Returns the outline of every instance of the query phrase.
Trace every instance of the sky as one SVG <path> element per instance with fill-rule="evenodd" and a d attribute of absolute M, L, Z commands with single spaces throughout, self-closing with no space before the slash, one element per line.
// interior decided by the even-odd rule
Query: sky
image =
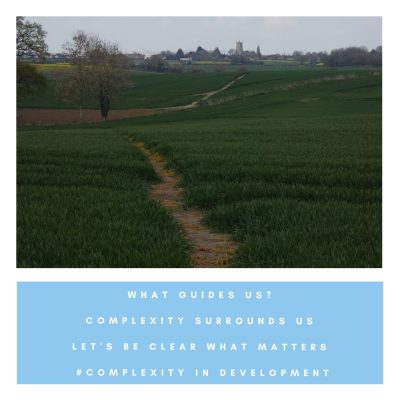
<path fill-rule="evenodd" d="M 225 52 L 234 47 L 237 40 L 242 41 L 244 50 L 255 50 L 259 44 L 262 54 L 283 53 L 290 54 L 294 51 L 330 51 L 335 48 L 354 46 L 366 46 L 369 50 L 382 44 L 382 17 L 42 17 L 26 16 L 27 20 L 40 23 L 47 32 L 46 40 L 50 52 L 61 52 L 62 44 L 71 39 L 73 33 L 80 30 L 99 35 L 103 40 L 118 44 L 123 52 L 137 52 L 152 54 L 165 50 L 176 52 L 180 47 L 185 51 L 194 50 L 199 46 L 211 51 L 216 47 Z"/>

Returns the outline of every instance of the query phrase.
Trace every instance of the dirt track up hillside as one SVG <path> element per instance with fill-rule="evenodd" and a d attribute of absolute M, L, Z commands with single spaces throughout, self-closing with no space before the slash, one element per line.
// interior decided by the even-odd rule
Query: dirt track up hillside
<path fill-rule="evenodd" d="M 203 102 L 207 100 L 211 97 L 227 89 L 236 82 L 241 79 L 246 75 L 244 74 L 243 74 L 231 81 L 223 87 L 217 90 L 201 93 L 201 98 L 192 102 L 192 103 L 186 105 L 161 108 L 157 109 L 164 112 L 175 111 L 185 110 L 195 108 L 200 106 L 202 102 Z"/>

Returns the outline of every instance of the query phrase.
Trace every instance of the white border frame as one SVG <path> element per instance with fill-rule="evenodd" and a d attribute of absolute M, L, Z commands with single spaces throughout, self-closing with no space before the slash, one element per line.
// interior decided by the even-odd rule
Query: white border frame
<path fill-rule="evenodd" d="M 15 15 L 69 15 L 82 16 L 86 15 L 111 16 L 127 15 L 138 16 L 193 16 L 225 16 L 383 16 L 384 76 L 383 168 L 384 174 L 383 245 L 384 257 L 382 270 L 358 269 L 252 269 L 241 270 L 205 269 L 182 270 L 158 269 L 156 274 L 151 269 L 110 269 L 16 270 L 15 264 L 15 83 L 8 77 L 15 76 L 14 63 L 3 59 L 1 79 L 6 90 L 1 97 L 1 109 L 8 118 L 3 132 L 3 144 L 0 148 L 2 180 L 6 187 L 2 200 L 1 215 L 2 262 L 0 284 L 2 315 L 1 343 L 3 344 L 0 374 L 3 383 L 1 391 L 11 398 L 28 398 L 32 400 L 68 399 L 86 396 L 100 400 L 133 396 L 143 399 L 202 399 L 206 396 L 225 398 L 250 397 L 254 399 L 270 397 L 277 400 L 291 398 L 312 400 L 346 398 L 367 400 L 372 399 L 391 399 L 398 390 L 397 366 L 399 357 L 397 341 L 399 334 L 397 320 L 400 288 L 396 268 L 400 268 L 400 258 L 398 254 L 399 197 L 398 177 L 395 170 L 400 171 L 397 154 L 399 147 L 398 122 L 396 116 L 398 112 L 399 74 L 398 46 L 395 38 L 399 37 L 398 27 L 399 23 L 395 6 L 369 0 L 363 2 L 338 0 L 332 3 L 313 0 L 268 2 L 249 0 L 244 3 L 204 0 L 195 4 L 175 0 L 129 3 L 118 0 L 108 2 L 103 0 L 86 2 L 71 0 L 61 6 L 52 1 L 35 1 L 21 0 L 16 4 L 9 4 L 2 22 L 2 37 L 6 39 L 4 54 L 14 54 Z M 20 385 L 16 386 L 16 281 L 188 281 L 384 281 L 385 319 L 384 338 L 385 348 L 384 385 Z"/>

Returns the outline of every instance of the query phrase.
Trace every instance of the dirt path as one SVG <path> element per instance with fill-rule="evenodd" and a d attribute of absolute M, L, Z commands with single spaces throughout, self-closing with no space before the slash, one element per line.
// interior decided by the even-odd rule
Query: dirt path
<path fill-rule="evenodd" d="M 236 82 L 244 77 L 247 74 L 243 74 L 228 83 L 228 84 L 218 90 L 202 93 L 201 92 L 202 98 L 196 100 L 189 104 L 185 105 L 168 107 L 160 108 L 158 110 L 163 112 L 178 111 L 190 109 L 194 108 L 199 107 L 201 103 L 207 100 L 218 93 L 227 89 Z"/>
<path fill-rule="evenodd" d="M 157 153 L 151 151 L 142 142 L 133 142 L 134 145 L 141 150 L 148 160 L 157 174 L 161 177 L 163 181 L 152 186 L 150 193 L 151 198 L 159 202 L 170 211 L 172 215 L 176 218 L 183 228 L 186 238 L 192 246 L 193 250 L 191 259 L 192 263 L 195 267 L 227 267 L 230 263 L 237 246 L 229 234 L 221 234 L 213 232 L 203 225 L 201 221 L 203 216 L 202 211 L 193 209 L 184 209 L 182 202 L 183 189 L 179 187 L 180 179 L 173 171 L 167 168 L 165 160 Z"/>
<path fill-rule="evenodd" d="M 98 122 L 102 120 L 99 110 L 89 109 L 83 109 L 81 116 L 78 109 L 50 109 L 28 108 L 17 108 L 17 125 L 53 125 L 62 124 L 85 123 Z M 245 76 L 245 73 L 231 81 L 226 85 L 218 90 L 202 93 L 202 98 L 195 101 L 189 104 L 185 105 L 169 107 L 140 109 L 136 108 L 116 110 L 111 110 L 108 116 L 108 120 L 116 120 L 157 114 L 163 112 L 167 112 L 180 111 L 199 107 L 201 103 L 218 93 L 228 88 L 237 81 Z"/>

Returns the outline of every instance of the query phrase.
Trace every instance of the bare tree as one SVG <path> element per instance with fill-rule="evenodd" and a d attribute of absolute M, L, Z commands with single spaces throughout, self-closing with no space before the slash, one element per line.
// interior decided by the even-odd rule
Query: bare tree
<path fill-rule="evenodd" d="M 85 102 L 91 99 L 90 76 L 90 70 L 88 61 L 88 55 L 92 49 L 96 46 L 99 40 L 97 37 L 88 35 L 82 31 L 78 31 L 73 35 L 72 42 L 66 42 L 63 46 L 64 52 L 68 55 L 69 59 L 73 65 L 73 69 L 71 73 L 66 76 L 58 77 L 57 82 L 58 82 L 57 89 L 62 98 L 69 103 L 79 104 L 79 110 L 80 120 L 82 120 L 82 108 Z"/>
<path fill-rule="evenodd" d="M 120 91 L 130 86 L 128 66 L 129 64 L 126 58 L 119 50 L 118 45 L 105 42 L 98 38 L 98 36 L 92 35 L 79 31 L 73 36 L 73 40 L 64 44 L 63 48 L 69 57 L 74 67 L 72 71 L 61 84 L 61 92 L 66 100 L 72 102 L 79 102 L 80 110 L 85 101 L 90 100 L 96 101 L 99 103 L 102 119 L 106 120 L 113 101 Z"/>

